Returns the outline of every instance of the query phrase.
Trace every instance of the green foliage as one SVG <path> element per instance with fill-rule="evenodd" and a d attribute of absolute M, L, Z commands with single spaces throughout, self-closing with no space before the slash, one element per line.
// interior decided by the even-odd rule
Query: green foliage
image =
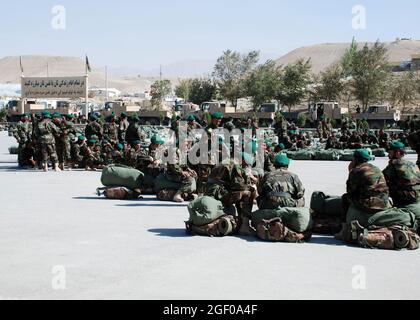
<path fill-rule="evenodd" d="M 217 83 L 221 95 L 232 103 L 232 105 L 236 106 L 236 101 L 243 96 L 245 83 L 244 82 L 246 77 L 257 65 L 259 58 L 259 52 L 255 51 L 252 51 L 244 55 L 227 49 L 222 56 L 218 58 L 217 62 L 214 68 L 213 76 Z"/>
<path fill-rule="evenodd" d="M 374 46 L 371 48 L 366 44 L 362 49 L 354 53 L 349 73 L 352 78 L 351 83 L 353 95 L 362 105 L 365 113 L 370 104 L 382 96 L 386 87 L 387 78 L 388 78 L 390 74 L 388 66 L 387 51 L 384 44 L 376 42 Z"/>
<path fill-rule="evenodd" d="M 356 54 L 358 50 L 358 45 L 354 37 L 353 37 L 351 45 L 342 58 L 340 63 L 343 72 L 343 76 L 346 77 L 351 76 L 352 72 L 353 61 L 354 61 Z"/>
<path fill-rule="evenodd" d="M 210 101 L 215 97 L 216 91 L 216 87 L 211 80 L 212 79 L 204 78 L 202 79 L 195 79 L 190 82 L 190 88 L 189 97 L 191 102 L 200 106 L 203 102 Z"/>
<path fill-rule="evenodd" d="M 6 120 L 7 114 L 7 109 L 5 108 L 1 108 L 0 111 L 0 122 L 2 122 Z"/>
<path fill-rule="evenodd" d="M 152 106 L 156 107 L 160 107 L 163 105 L 163 101 L 167 95 L 168 96 L 171 92 L 171 82 L 168 80 L 159 80 L 155 82 L 154 82 L 151 87 L 151 94 L 152 98 L 151 100 Z"/>
<path fill-rule="evenodd" d="M 343 92 L 345 87 L 344 78 L 343 80 L 344 72 L 342 68 L 339 64 L 334 64 L 320 74 L 319 85 L 315 88 L 317 100 L 332 101 L 337 101 Z"/>
<path fill-rule="evenodd" d="M 391 78 L 389 90 L 390 94 L 389 101 L 394 105 L 402 105 L 404 110 L 407 105 L 415 103 L 419 96 L 418 86 L 419 78 L 415 72 L 411 71 L 405 73 L 401 75 L 394 76 Z M 402 111 L 405 112 L 405 110 Z"/>
<path fill-rule="evenodd" d="M 305 113 L 299 113 L 298 116 L 297 123 L 299 127 L 303 127 L 306 125 L 307 119 L 307 115 L 306 117 Z"/>
<path fill-rule="evenodd" d="M 185 100 L 186 101 L 188 101 L 190 97 L 191 85 L 192 80 L 188 79 L 182 79 L 184 80 L 180 80 L 178 85 L 175 89 L 175 94 L 179 97 Z"/>
<path fill-rule="evenodd" d="M 270 101 L 275 98 L 276 94 L 280 87 L 281 83 L 281 73 L 274 61 L 269 60 L 264 64 L 259 66 L 249 74 L 245 81 L 245 85 L 247 96 L 250 96 L 255 110 L 262 104 Z"/>
<path fill-rule="evenodd" d="M 308 93 L 307 88 L 311 81 L 311 65 L 310 60 L 306 60 L 301 59 L 295 63 L 287 65 L 284 69 L 282 73 L 281 80 L 281 84 L 276 95 L 276 99 L 284 105 L 288 107 L 291 113 L 292 108 L 302 102 Z"/>

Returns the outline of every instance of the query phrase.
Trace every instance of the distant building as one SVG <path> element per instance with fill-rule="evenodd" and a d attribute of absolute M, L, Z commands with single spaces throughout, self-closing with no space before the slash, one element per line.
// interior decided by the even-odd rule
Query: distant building
<path fill-rule="evenodd" d="M 107 89 L 105 88 L 91 87 L 93 88 L 89 88 L 89 92 L 94 94 L 95 96 L 100 97 L 106 97 L 106 93 Z M 115 98 L 120 96 L 122 92 L 117 89 L 113 88 L 108 88 L 108 97 L 111 98 Z"/>

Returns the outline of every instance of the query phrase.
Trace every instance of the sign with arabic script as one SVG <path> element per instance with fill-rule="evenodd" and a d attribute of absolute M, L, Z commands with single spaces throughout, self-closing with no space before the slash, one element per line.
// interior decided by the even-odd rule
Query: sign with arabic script
<path fill-rule="evenodd" d="M 41 98 L 45 99 L 52 98 L 84 98 L 86 95 L 87 86 L 86 77 L 22 77 L 22 85 L 21 89 L 22 93 L 22 98 Z"/>

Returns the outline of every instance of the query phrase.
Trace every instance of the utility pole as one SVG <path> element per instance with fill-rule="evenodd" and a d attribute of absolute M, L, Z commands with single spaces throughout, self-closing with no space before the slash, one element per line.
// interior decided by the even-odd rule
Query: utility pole
<path fill-rule="evenodd" d="M 160 81 L 162 81 L 162 65 L 160 65 Z"/>

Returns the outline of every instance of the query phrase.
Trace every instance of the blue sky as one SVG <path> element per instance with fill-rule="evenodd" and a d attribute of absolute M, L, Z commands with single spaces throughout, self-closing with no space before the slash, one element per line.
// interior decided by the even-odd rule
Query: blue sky
<path fill-rule="evenodd" d="M 420 10 L 420 0 L 387 1 L 377 0 L 356 1 L 342 0 L 321 0 L 317 1 L 301 0 L 205 0 L 122 0 L 116 1 L 82 0 L 13 0 L 2 0 L 0 4 L 1 20 L 0 38 L 1 42 L 0 56 L 31 54 L 82 56 L 87 52 L 94 66 L 108 65 L 114 67 L 128 66 L 145 69 L 190 59 L 214 60 L 227 48 L 244 52 L 253 49 L 259 50 L 266 56 L 276 58 L 298 47 L 325 42 L 349 42 L 354 35 L 358 41 L 391 41 L 398 37 L 420 39 L 420 29 L 417 23 Z M 352 7 L 359 4 L 366 6 L 367 29 L 363 30 L 352 30 Z M 66 9 L 66 30 L 54 30 L 51 26 L 52 15 L 51 10 L 54 5 L 63 5 Z"/>

